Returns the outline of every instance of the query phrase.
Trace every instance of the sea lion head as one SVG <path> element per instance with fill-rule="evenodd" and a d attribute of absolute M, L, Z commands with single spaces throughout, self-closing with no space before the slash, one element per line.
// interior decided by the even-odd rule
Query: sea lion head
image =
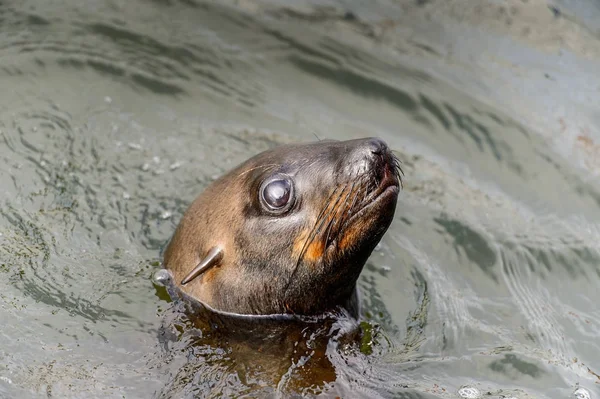
<path fill-rule="evenodd" d="M 346 141 L 321 141 L 313 143 L 281 146 L 256 155 L 214 182 L 196 199 L 185 213 L 164 254 L 164 265 L 171 273 L 184 292 L 212 308 L 224 312 L 261 315 L 289 313 L 304 315 L 318 315 L 338 307 L 350 308 L 356 288 L 356 282 L 367 259 L 391 223 L 395 210 L 400 182 L 399 162 L 382 140 L 374 138 Z"/>

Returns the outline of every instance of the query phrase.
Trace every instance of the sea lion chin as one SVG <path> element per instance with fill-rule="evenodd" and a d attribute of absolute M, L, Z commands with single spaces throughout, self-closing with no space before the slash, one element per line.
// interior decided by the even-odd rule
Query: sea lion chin
<path fill-rule="evenodd" d="M 212 183 L 188 208 L 164 252 L 164 265 L 171 273 L 180 290 L 214 310 L 231 313 L 251 315 L 289 314 L 312 316 L 341 308 L 357 318 L 358 312 L 356 282 L 366 261 L 390 225 L 394 215 L 401 180 L 399 162 L 382 140 L 374 138 L 346 141 L 321 141 L 313 143 L 281 146 L 256 155 Z"/>

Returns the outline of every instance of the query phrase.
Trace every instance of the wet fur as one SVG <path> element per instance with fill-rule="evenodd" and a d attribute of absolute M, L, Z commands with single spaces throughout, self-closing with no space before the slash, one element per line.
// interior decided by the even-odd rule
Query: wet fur
<path fill-rule="evenodd" d="M 265 314 L 288 313 L 312 315 L 342 307 L 356 316 L 358 312 L 356 282 L 367 259 L 389 226 L 395 212 L 396 194 L 369 208 L 364 207 L 373 201 L 370 196 L 380 183 L 368 162 L 368 153 L 361 149 L 367 139 L 343 142 L 331 141 L 279 147 L 262 153 L 248 160 L 209 186 L 194 202 L 185 214 L 165 252 L 164 263 L 178 282 L 195 267 L 212 246 L 220 245 L 225 253 L 222 262 L 182 288 L 188 294 L 218 310 L 246 314 Z M 273 216 L 264 211 L 260 205 L 258 191 L 262 181 L 276 172 L 288 174 L 294 178 L 297 203 L 292 211 L 282 216 Z M 385 155 L 395 177 L 400 181 L 400 170 L 398 160 L 388 151 Z M 365 213 L 348 223 L 359 212 Z"/>

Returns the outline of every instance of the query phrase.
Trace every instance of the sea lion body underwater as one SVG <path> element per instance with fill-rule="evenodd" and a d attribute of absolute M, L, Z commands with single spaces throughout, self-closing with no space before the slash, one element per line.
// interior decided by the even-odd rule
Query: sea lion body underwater
<path fill-rule="evenodd" d="M 216 311 L 248 315 L 291 314 L 309 316 L 318 315 L 341 308 L 358 317 L 356 283 L 366 261 L 390 225 L 394 214 L 401 180 L 399 162 L 382 140 L 373 138 L 345 141 L 324 141 L 280 146 L 254 156 L 211 184 L 188 208 L 164 252 L 164 264 L 180 290 Z"/>

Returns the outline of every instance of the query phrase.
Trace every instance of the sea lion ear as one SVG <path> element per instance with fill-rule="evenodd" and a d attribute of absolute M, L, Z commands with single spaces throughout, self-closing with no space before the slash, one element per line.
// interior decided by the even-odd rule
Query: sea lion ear
<path fill-rule="evenodd" d="M 212 267 L 217 265 L 223 257 L 223 251 L 220 246 L 212 247 L 208 253 L 192 271 L 181 281 L 181 285 L 185 285 Z"/>

